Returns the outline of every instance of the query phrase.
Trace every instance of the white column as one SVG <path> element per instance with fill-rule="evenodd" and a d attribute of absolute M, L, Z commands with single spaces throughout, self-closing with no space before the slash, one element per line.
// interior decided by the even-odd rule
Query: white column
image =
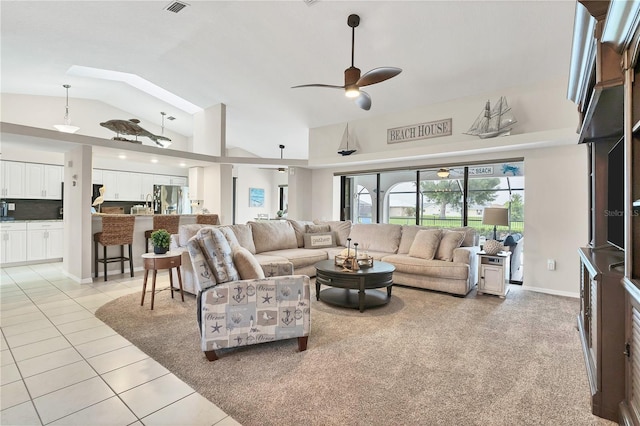
<path fill-rule="evenodd" d="M 196 153 L 217 156 L 222 156 L 226 155 L 226 104 L 218 104 L 204 110 L 195 114 L 193 122 L 194 127 L 193 144 L 193 152 Z"/>
<path fill-rule="evenodd" d="M 233 179 L 232 170 L 232 165 L 228 164 L 216 164 L 204 168 L 204 196 L 202 206 L 207 209 L 212 213 L 218 214 L 220 218 L 221 224 L 231 224 L 232 214 L 232 194 L 233 190 L 232 183 Z"/>
<path fill-rule="evenodd" d="M 91 268 L 92 262 L 92 251 L 93 237 L 91 233 L 92 163 L 92 147 L 87 145 L 83 145 L 65 153 L 64 172 L 64 199 L 63 203 L 64 213 L 63 219 L 64 227 L 64 241 L 63 268 L 67 276 L 78 282 L 85 283 L 92 282 Z"/>
<path fill-rule="evenodd" d="M 313 198 L 312 170 L 299 167 L 290 167 L 288 171 L 289 175 L 288 180 L 288 200 L 289 206 L 287 218 L 299 220 L 311 220 L 315 218 L 313 214 L 312 204 L 309 200 Z"/>

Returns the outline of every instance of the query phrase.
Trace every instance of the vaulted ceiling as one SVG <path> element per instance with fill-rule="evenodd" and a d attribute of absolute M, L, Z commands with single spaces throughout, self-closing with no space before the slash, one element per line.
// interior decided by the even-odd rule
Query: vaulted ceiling
<path fill-rule="evenodd" d="M 227 148 L 238 147 L 263 157 L 279 157 L 278 144 L 286 144 L 288 158 L 308 158 L 307 133 L 310 128 L 389 113 L 514 86 L 526 85 L 568 75 L 575 1 L 317 1 L 309 5 L 301 0 L 289 1 L 192 1 L 178 13 L 166 11 L 169 1 L 1 1 L 1 92 L 64 97 L 63 83 L 71 84 L 70 98 L 96 99 L 130 113 L 132 117 L 104 117 L 125 119 L 135 117 L 145 122 L 160 123 L 160 110 L 177 118 L 166 126 L 187 137 L 192 134 L 192 115 L 122 82 L 71 75 L 67 71 L 74 65 L 134 74 L 204 109 L 219 103 L 227 104 Z M 351 30 L 347 25 L 347 16 L 355 12 L 362 18 L 355 35 L 355 65 L 364 72 L 383 65 L 403 68 L 401 75 L 366 89 L 374 101 L 370 111 L 363 111 L 338 90 L 311 88 L 291 89 L 291 86 L 310 83 L 343 84 L 343 73 L 351 61 Z"/>

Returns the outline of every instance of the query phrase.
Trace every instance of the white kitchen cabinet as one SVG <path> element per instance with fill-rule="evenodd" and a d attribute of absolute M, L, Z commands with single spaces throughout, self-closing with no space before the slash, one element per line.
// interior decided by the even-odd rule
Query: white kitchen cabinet
<path fill-rule="evenodd" d="M 4 222 L 0 224 L 0 264 L 19 262 L 23 262 L 27 260 L 27 238 L 26 223 L 10 223 Z"/>
<path fill-rule="evenodd" d="M 27 223 L 27 260 L 30 261 L 55 259 L 63 257 L 63 225 L 62 221 L 43 221 L 41 222 L 31 222 Z"/>
<path fill-rule="evenodd" d="M 63 172 L 62 166 L 44 164 L 30 163 L 25 163 L 25 181 L 24 198 L 43 199 L 62 199 L 62 191 L 61 187 Z"/>
<path fill-rule="evenodd" d="M 478 267 L 478 294 L 484 293 L 497 295 L 504 298 L 508 292 L 508 288 L 510 272 L 510 252 L 505 252 L 495 255 L 490 255 L 483 253 L 478 253 L 479 258 Z"/>
<path fill-rule="evenodd" d="M 154 184 L 157 185 L 171 185 L 171 176 L 165 175 L 154 175 Z"/>
<path fill-rule="evenodd" d="M 4 198 L 23 198 L 25 189 L 25 163 L 10 161 L 0 161 L 0 178 L 2 179 L 0 196 Z"/>
<path fill-rule="evenodd" d="M 143 201 L 147 201 L 147 195 L 149 195 L 148 201 L 151 202 L 153 201 L 153 197 L 154 175 L 148 174 L 142 174 L 142 191 Z"/>
<path fill-rule="evenodd" d="M 95 184 L 103 184 L 103 171 L 100 169 L 93 169 L 92 172 L 92 183 Z"/>
<path fill-rule="evenodd" d="M 176 176 L 172 176 L 170 177 L 171 185 L 186 186 L 187 186 L 187 179 L 186 177 Z"/>
<path fill-rule="evenodd" d="M 103 170 L 102 173 L 103 181 L 102 183 L 105 189 L 104 196 L 104 201 L 114 201 L 118 200 L 118 172 L 111 170 Z"/>

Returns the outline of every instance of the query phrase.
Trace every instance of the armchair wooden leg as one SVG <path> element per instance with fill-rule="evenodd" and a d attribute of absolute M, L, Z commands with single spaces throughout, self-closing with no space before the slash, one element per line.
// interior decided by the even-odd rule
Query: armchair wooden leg
<path fill-rule="evenodd" d="M 298 347 L 300 352 L 305 351 L 307 348 L 308 336 L 304 336 L 302 337 L 298 337 Z"/>
<path fill-rule="evenodd" d="M 210 350 L 212 351 L 206 351 L 204 352 L 206 357 L 208 360 L 209 361 L 214 361 L 218 359 L 218 358 L 214 350 Z"/>

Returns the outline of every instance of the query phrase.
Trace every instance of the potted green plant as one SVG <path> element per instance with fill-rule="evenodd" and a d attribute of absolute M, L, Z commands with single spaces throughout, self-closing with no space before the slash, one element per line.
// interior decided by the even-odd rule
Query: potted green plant
<path fill-rule="evenodd" d="M 160 229 L 155 231 L 151 233 L 151 241 L 154 248 L 154 254 L 163 254 L 167 252 L 169 248 L 170 244 L 170 236 L 169 232 L 164 229 Z"/>

